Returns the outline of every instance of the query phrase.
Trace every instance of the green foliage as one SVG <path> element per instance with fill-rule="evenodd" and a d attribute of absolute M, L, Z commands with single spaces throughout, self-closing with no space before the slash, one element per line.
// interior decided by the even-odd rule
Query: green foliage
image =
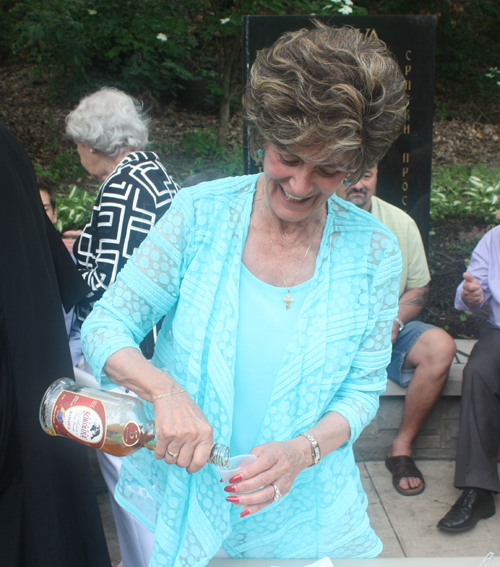
<path fill-rule="evenodd" d="M 55 93 L 74 102 L 84 91 L 93 90 L 104 84 L 111 84 L 137 95 L 149 90 L 156 96 L 177 96 L 190 81 L 198 82 L 207 102 L 215 106 L 221 101 L 238 103 L 231 95 L 240 70 L 239 51 L 242 19 L 244 15 L 354 14 L 433 14 L 437 16 L 436 77 L 441 89 L 446 82 L 448 90 L 465 99 L 478 94 L 498 100 L 500 93 L 496 72 L 500 67 L 500 43 L 497 38 L 500 27 L 500 2 L 494 0 L 353 0 L 315 0 L 297 0 L 292 3 L 281 0 L 123 0 L 118 1 L 102 0 L 0 0 L 3 13 L 0 19 L 0 55 L 10 48 L 16 56 L 41 65 L 51 73 Z M 436 106 L 439 118 L 449 118 L 451 113 L 444 102 Z"/>
<path fill-rule="evenodd" d="M 496 67 L 489 68 L 487 73 L 484 74 L 485 83 L 484 88 L 485 88 L 492 92 L 494 97 L 500 100 L 500 68 Z"/>
<path fill-rule="evenodd" d="M 440 167 L 434 172 L 431 194 L 431 216 L 436 219 L 443 218 L 457 217 L 465 215 L 483 218 L 486 222 L 491 223 L 495 222 L 495 216 L 499 209 L 498 193 L 500 193 L 500 168 L 487 169 L 484 167 L 469 171 L 465 168 L 458 168 Z"/>
<path fill-rule="evenodd" d="M 63 182 L 68 183 L 75 183 L 88 175 L 86 171 L 81 164 L 76 149 L 70 149 L 58 153 L 48 168 L 45 168 L 38 163 L 34 164 L 36 174 L 40 177 L 45 178 L 54 183 L 58 184 Z"/>
<path fill-rule="evenodd" d="M 42 180 L 46 179 L 53 184 L 59 187 L 59 194 L 56 194 L 57 220 L 55 226 L 58 231 L 75 230 L 83 228 L 89 220 L 95 200 L 95 195 L 86 190 L 80 189 L 75 184 L 88 177 L 88 174 L 81 164 L 76 149 L 71 149 L 59 152 L 49 166 L 45 168 L 38 163 L 34 163 L 36 175 Z M 70 188 L 67 194 L 65 189 L 69 183 Z"/>
<path fill-rule="evenodd" d="M 118 3 L 104 0 L 25 0 L 17 3 L 11 11 L 15 19 L 14 32 L 16 39 L 12 48 L 24 59 L 38 63 L 51 70 L 54 87 L 79 90 L 108 83 L 124 87 L 134 93 L 142 92 L 146 88 L 156 95 L 164 91 L 179 89 L 179 78 L 187 79 L 193 77 L 184 63 L 194 45 L 188 32 L 188 21 L 178 17 L 178 11 L 182 4 L 180 0 L 165 2 L 158 0 L 122 0 Z M 81 95 L 77 91 L 72 97 Z"/>
<path fill-rule="evenodd" d="M 450 120 L 452 117 L 449 111 L 449 107 L 450 107 L 449 103 L 437 100 L 435 100 L 434 103 L 435 109 L 435 113 L 437 120 Z"/>
<path fill-rule="evenodd" d="M 367 9 L 363 7 L 359 6 L 355 6 L 352 0 L 329 0 L 322 10 L 322 13 L 332 14 L 347 15 L 367 15 Z"/>
<path fill-rule="evenodd" d="M 15 5 L 15 0 L 0 0 L 0 61 L 4 61 L 9 57 L 11 50 L 13 21 L 10 12 L 11 8 Z"/>
<path fill-rule="evenodd" d="M 364 13 L 367 11 L 354 6 L 352 0 L 298 0 L 292 4 L 281 0 L 123 0 L 116 2 L 101 0 L 22 0 L 9 10 L 10 37 L 15 38 L 12 46 L 14 53 L 26 60 L 40 64 L 50 71 L 55 92 L 65 92 L 73 102 L 86 90 L 95 89 L 104 84 L 112 84 L 136 94 L 149 90 L 156 96 L 164 95 L 175 96 L 183 89 L 186 81 L 202 82 L 211 102 L 230 96 L 235 77 L 240 68 L 239 55 L 242 19 L 244 15 L 262 15 L 328 13 Z"/>
<path fill-rule="evenodd" d="M 57 221 L 55 225 L 56 229 L 61 233 L 67 230 L 73 230 L 82 229 L 89 221 L 95 200 L 94 196 L 90 195 L 88 191 L 82 190 L 75 186 L 73 186 L 67 196 L 56 195 L 57 217 Z"/>
<path fill-rule="evenodd" d="M 436 44 L 436 82 L 442 87 L 444 83 L 453 89 L 453 94 L 465 99 L 479 93 L 483 97 L 497 96 L 496 85 L 484 75 L 492 67 L 498 67 L 500 62 L 500 44 L 498 37 L 500 26 L 500 2 L 494 0 L 360 0 L 360 4 L 367 5 L 370 14 L 435 15 L 437 19 Z"/>
<path fill-rule="evenodd" d="M 183 138 L 183 147 L 186 153 L 190 155 L 192 159 L 190 170 L 190 175 L 206 170 L 212 170 L 215 163 L 217 171 L 228 176 L 243 175 L 243 154 L 241 146 L 237 144 L 230 150 L 217 144 L 216 134 L 214 128 L 186 133 Z"/>

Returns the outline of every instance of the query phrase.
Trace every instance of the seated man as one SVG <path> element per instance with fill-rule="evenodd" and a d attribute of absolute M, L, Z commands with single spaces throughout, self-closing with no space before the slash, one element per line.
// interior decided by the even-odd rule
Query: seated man
<path fill-rule="evenodd" d="M 376 190 L 378 169 L 375 165 L 356 185 L 340 187 L 337 191 L 338 196 L 371 213 L 387 226 L 397 237 L 403 260 L 403 270 L 400 282 L 399 313 L 394 323 L 392 335 L 393 349 L 392 358 L 387 370 L 389 379 L 408 388 L 402 422 L 397 436 L 388 451 L 386 466 L 392 474 L 394 487 L 400 494 L 410 496 L 420 494 L 426 488 L 423 476 L 412 459 L 412 444 L 425 419 L 438 399 L 447 380 L 448 372 L 456 351 L 455 341 L 443 330 L 416 320 L 428 300 L 430 275 L 419 229 L 413 219 L 400 209 L 374 196 Z"/>
<path fill-rule="evenodd" d="M 464 280 L 458 287 L 455 299 L 455 307 L 460 310 L 477 311 L 489 300 L 491 308 L 490 318 L 478 328 L 480 336 L 464 369 L 454 486 L 465 490 L 457 501 L 437 525 L 441 529 L 453 532 L 461 532 L 473 529 L 479 520 L 492 517 L 495 513 L 494 493 L 498 493 L 500 488 L 497 462 L 500 440 L 500 289 L 498 284 L 500 280 L 500 225 L 486 233 L 474 250 L 467 272 L 463 274 Z M 500 210 L 496 218 L 500 220 Z"/>

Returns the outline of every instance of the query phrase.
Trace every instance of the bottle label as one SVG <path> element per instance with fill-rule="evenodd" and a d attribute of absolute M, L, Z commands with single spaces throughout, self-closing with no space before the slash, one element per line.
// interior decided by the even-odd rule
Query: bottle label
<path fill-rule="evenodd" d="M 131 446 L 135 445 L 138 441 L 140 437 L 140 429 L 137 423 L 130 421 L 125 425 L 123 437 L 123 441 L 126 446 Z"/>
<path fill-rule="evenodd" d="M 103 403 L 97 399 L 72 392 L 64 390 L 59 394 L 55 402 L 52 413 L 52 426 L 56 435 L 67 437 L 95 449 L 99 449 L 104 445 L 106 437 L 106 415 Z"/>

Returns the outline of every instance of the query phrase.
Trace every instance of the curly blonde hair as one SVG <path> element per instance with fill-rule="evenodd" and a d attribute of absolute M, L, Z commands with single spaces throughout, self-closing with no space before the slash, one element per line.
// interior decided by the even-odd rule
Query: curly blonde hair
<path fill-rule="evenodd" d="M 304 149 L 309 156 L 312 147 L 317 163 L 335 165 L 340 171 L 347 171 L 351 182 L 359 180 L 367 170 L 380 161 L 401 132 L 404 125 L 407 103 L 404 77 L 397 63 L 384 43 L 375 37 L 366 37 L 360 32 L 350 27 L 334 28 L 315 21 L 315 29 L 285 33 L 272 45 L 258 52 L 243 98 L 246 121 L 249 127 L 249 152 L 256 161 L 263 159 L 257 153 L 268 141 L 299 156 Z"/>

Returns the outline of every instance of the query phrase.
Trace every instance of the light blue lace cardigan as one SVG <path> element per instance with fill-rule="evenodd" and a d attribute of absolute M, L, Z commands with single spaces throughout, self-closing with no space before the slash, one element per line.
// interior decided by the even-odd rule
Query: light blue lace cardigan
<path fill-rule="evenodd" d="M 367 502 L 353 457 L 352 444 L 377 412 L 379 395 L 386 387 L 385 368 L 390 361 L 392 324 L 396 315 L 401 261 L 395 237 L 371 215 L 334 197 L 328 201 L 328 215 L 311 287 L 278 375 L 258 443 L 287 440 L 315 424 L 327 411 L 338 411 L 351 423 L 351 441 L 300 474 L 289 494 L 258 513 L 241 519 L 237 508 L 226 502 L 215 467 L 208 465 L 195 475 L 156 460 L 146 448 L 125 459 L 116 493 L 117 501 L 157 533 L 151 566 L 204 566 L 223 544 L 232 556 L 242 558 L 374 557 L 383 546 L 371 528 L 366 512 Z M 117 281 L 97 304 L 82 329 L 84 352 L 98 377 L 107 358 L 118 349 L 136 346 L 164 313 L 170 314 L 159 335 L 153 363 L 166 369 L 201 407 L 214 429 L 214 440 L 230 445 L 233 401 L 233 379 L 241 258 L 251 215 L 257 175 L 216 181 L 181 190 L 170 208 L 119 275 Z M 112 386 L 107 378 L 102 377 L 103 388 Z M 152 404 L 146 403 L 148 413 L 152 416 Z"/>

